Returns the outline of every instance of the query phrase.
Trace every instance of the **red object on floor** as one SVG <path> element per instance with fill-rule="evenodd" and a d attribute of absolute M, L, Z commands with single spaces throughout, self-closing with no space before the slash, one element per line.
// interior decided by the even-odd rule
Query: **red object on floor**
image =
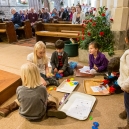
<path fill-rule="evenodd" d="M 109 92 L 111 93 L 114 93 L 116 89 L 112 86 L 109 88 Z"/>

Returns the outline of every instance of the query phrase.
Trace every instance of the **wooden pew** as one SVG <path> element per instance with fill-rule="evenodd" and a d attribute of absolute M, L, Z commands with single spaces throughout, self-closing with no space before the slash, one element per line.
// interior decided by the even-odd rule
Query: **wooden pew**
<path fill-rule="evenodd" d="M 22 85 L 22 82 L 20 76 L 19 76 L 15 74 L 11 73 L 1 70 L 0 71 L 0 105 L 3 103 L 15 94 L 16 94 L 16 91 L 17 87 Z"/>
<path fill-rule="evenodd" d="M 61 30 L 62 33 L 81 33 L 81 31 L 73 31 L 65 30 Z"/>
<path fill-rule="evenodd" d="M 86 28 L 79 24 L 60 24 L 56 23 L 58 24 L 54 23 L 47 23 L 37 22 L 35 26 L 35 31 L 46 31 L 61 32 L 62 30 L 77 31 L 82 31 L 82 30 Z"/>
<path fill-rule="evenodd" d="M 72 22 L 70 21 L 58 21 L 59 24 L 72 24 Z"/>
<path fill-rule="evenodd" d="M 31 25 L 29 20 L 27 20 L 23 22 L 23 26 L 19 28 L 18 27 L 18 31 L 19 31 L 23 32 L 26 39 L 31 38 L 32 38 L 32 30 Z"/>
<path fill-rule="evenodd" d="M 10 21 L 4 23 L 0 23 L 0 32 L 1 36 L 3 34 L 5 34 L 7 38 L 9 43 L 16 42 L 17 42 L 17 38 L 15 29 L 14 28 L 14 24 Z"/>
<path fill-rule="evenodd" d="M 77 35 L 79 34 L 75 33 L 67 33 L 57 32 L 43 31 L 37 31 L 36 34 L 36 41 L 39 42 L 37 41 L 50 42 L 54 42 L 58 40 L 58 39 L 67 40 L 70 38 L 76 39 L 77 38 L 82 37 Z"/>

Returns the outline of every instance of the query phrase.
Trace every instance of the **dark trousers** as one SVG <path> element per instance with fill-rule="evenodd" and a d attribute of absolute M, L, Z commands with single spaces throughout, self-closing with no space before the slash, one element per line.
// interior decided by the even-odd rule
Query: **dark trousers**
<path fill-rule="evenodd" d="M 63 76 L 66 77 L 70 75 L 73 75 L 74 72 L 72 71 L 74 70 L 69 67 L 68 66 L 64 72 L 63 71 Z M 60 67 L 56 69 L 60 70 L 63 69 L 61 68 L 63 67 Z M 52 70 L 52 73 L 54 73 L 54 70 Z"/>
<path fill-rule="evenodd" d="M 127 114 L 128 120 L 129 118 L 129 93 L 125 92 L 124 93 L 124 101 L 125 107 Z"/>

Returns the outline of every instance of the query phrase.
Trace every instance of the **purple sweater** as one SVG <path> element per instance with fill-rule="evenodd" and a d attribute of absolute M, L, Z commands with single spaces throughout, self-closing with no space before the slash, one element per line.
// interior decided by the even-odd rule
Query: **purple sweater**
<path fill-rule="evenodd" d="M 99 51 L 97 56 L 95 60 L 93 53 L 92 55 L 91 53 L 89 56 L 89 61 L 90 69 L 94 69 L 93 68 L 95 64 L 97 68 L 98 66 L 98 72 L 101 72 L 107 70 L 108 62 L 107 57 L 106 59 L 105 55 L 100 52 Z"/>

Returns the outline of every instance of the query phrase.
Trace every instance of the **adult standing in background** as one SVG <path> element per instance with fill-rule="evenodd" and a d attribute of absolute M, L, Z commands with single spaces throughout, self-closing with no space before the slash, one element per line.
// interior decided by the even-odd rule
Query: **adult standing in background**
<path fill-rule="evenodd" d="M 85 13 L 81 11 L 81 5 L 77 5 L 76 7 L 76 11 L 73 15 L 72 22 L 72 24 L 82 24 L 85 19 Z"/>

